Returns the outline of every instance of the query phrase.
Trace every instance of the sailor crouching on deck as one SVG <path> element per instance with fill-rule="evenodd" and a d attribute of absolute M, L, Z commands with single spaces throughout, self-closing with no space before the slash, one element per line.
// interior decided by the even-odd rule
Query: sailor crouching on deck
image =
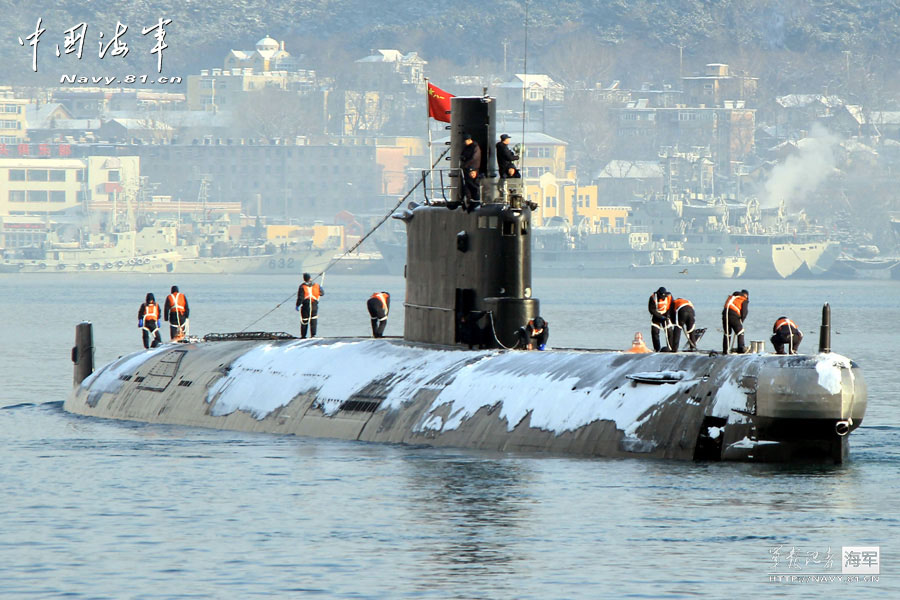
<path fill-rule="evenodd" d="M 549 325 L 541 316 L 537 316 L 518 330 L 519 343 L 523 345 L 525 349 L 530 350 L 536 349 L 541 351 L 545 350 L 549 335 Z"/>
<path fill-rule="evenodd" d="M 295 309 L 300 312 L 301 332 L 300 338 L 306 338 L 308 329 L 311 337 L 315 337 L 317 330 L 317 324 L 318 302 L 320 297 L 325 293 L 318 283 L 312 283 L 310 273 L 303 273 L 303 283 L 299 286 L 298 291 Z"/>
<path fill-rule="evenodd" d="M 798 354 L 798 349 L 803 337 L 802 333 L 793 321 L 782 315 L 775 323 L 773 327 L 773 335 L 770 340 L 775 348 L 777 354 L 786 354 L 785 349 L 786 344 L 790 354 Z"/>
<path fill-rule="evenodd" d="M 703 331 L 695 329 L 695 323 L 696 319 L 694 306 L 689 300 L 682 298 L 678 298 L 673 301 L 672 309 L 674 316 L 673 320 L 674 324 L 671 333 L 671 346 L 673 351 L 678 351 L 680 343 L 680 335 L 683 330 L 690 349 L 697 350 L 697 342 Z"/>
<path fill-rule="evenodd" d="M 390 298 L 390 294 L 384 291 L 374 293 L 367 301 L 367 309 L 371 317 L 372 333 L 373 337 L 378 338 L 383 337 L 389 312 Z"/>
<path fill-rule="evenodd" d="M 147 293 L 144 303 L 140 305 L 138 316 L 138 326 L 142 331 L 142 335 L 143 345 L 145 349 L 154 348 L 160 345 L 161 339 L 158 323 L 160 316 L 160 307 L 156 302 L 153 293 Z"/>
<path fill-rule="evenodd" d="M 648 303 L 648 309 L 651 315 L 651 338 L 654 351 L 673 351 L 670 342 L 670 330 L 673 326 L 673 296 L 663 287 L 661 287 L 650 296 Z M 666 341 L 666 348 L 661 348 L 660 335 L 661 329 Z"/>
<path fill-rule="evenodd" d="M 746 352 L 743 321 L 747 318 L 748 313 L 749 293 L 746 289 L 739 292 L 736 291 L 727 298 L 722 314 L 724 335 L 723 338 L 723 353 L 729 353 L 733 345 L 733 337 L 736 337 L 737 343 L 736 353 L 742 354 Z"/>

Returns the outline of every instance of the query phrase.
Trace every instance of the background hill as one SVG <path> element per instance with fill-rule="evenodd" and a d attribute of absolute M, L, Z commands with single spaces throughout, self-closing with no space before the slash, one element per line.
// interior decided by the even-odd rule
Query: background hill
<path fill-rule="evenodd" d="M 154 25 L 160 17 L 173 19 L 167 30 L 164 73 L 182 76 L 219 65 L 228 48 L 249 48 L 265 34 L 287 41 L 288 51 L 305 54 L 312 68 L 323 68 L 360 57 L 376 46 L 417 52 L 430 62 L 428 72 L 434 76 L 462 71 L 481 74 L 520 71 L 525 54 L 525 4 L 506 0 L 471 3 L 390 2 L 385 0 L 299 0 L 287 2 L 236 0 L 32 0 L 0 0 L 5 22 L 0 47 L 0 74 L 6 83 L 25 84 L 58 80 L 59 74 L 79 70 L 89 75 L 156 72 L 152 36 L 140 36 L 140 28 Z M 846 85 L 851 71 L 869 87 L 893 97 L 892 74 L 897 71 L 900 46 L 900 12 L 893 1 L 824 0 L 672 0 L 662 3 L 655 0 L 547 0 L 528 4 L 528 71 L 559 69 L 561 80 L 628 79 L 627 84 L 677 77 L 681 55 L 686 73 L 694 71 L 707 62 L 726 62 L 761 78 L 763 85 L 778 91 L 804 90 L 818 92 L 824 87 Z M 84 21 L 89 27 L 83 58 L 55 57 L 55 45 L 62 43 L 65 29 Z M 99 31 L 109 40 L 117 21 L 130 26 L 125 38 L 131 50 L 127 56 L 97 59 Z M 37 75 L 31 71 L 31 48 L 17 42 L 34 31 L 38 16 L 47 30 L 40 39 Z"/>

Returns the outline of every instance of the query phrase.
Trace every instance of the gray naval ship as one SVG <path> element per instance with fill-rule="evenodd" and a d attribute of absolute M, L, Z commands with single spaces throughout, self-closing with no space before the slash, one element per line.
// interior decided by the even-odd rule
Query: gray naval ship
<path fill-rule="evenodd" d="M 463 200 L 455 176 L 443 201 L 411 206 L 394 214 L 408 229 L 404 337 L 374 339 L 353 338 L 297 339 L 285 334 L 223 334 L 126 355 L 94 372 L 91 325 L 79 324 L 73 353 L 76 386 L 64 406 L 69 412 L 96 417 L 364 441 L 592 456 L 757 461 L 844 461 L 848 455 L 848 435 L 862 423 L 867 401 L 866 386 L 857 364 L 829 350 L 828 321 L 824 319 L 818 355 L 731 354 L 688 352 L 638 354 L 614 351 L 563 349 L 543 351 L 520 351 L 520 328 L 539 314 L 539 302 L 531 293 L 531 211 L 512 184 L 498 180 L 494 166 L 495 101 L 487 96 L 453 98 L 449 174 L 458 174 L 464 134 L 471 134 L 482 148 L 481 203 Z"/>

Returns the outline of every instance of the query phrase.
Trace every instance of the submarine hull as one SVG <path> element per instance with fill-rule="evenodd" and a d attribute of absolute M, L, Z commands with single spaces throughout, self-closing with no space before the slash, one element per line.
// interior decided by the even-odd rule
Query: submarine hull
<path fill-rule="evenodd" d="M 66 411 L 89 416 L 237 430 L 379 442 L 591 456 L 757 461 L 843 461 L 847 455 L 847 433 L 860 425 L 866 406 L 866 387 L 857 366 L 842 356 L 829 353 L 812 356 L 669 354 L 631 354 L 607 351 L 558 350 L 543 352 L 472 350 L 392 339 L 333 338 L 306 340 L 242 340 L 172 344 L 126 356 L 96 371 L 75 387 L 65 404 Z M 836 433 L 841 423 L 848 425 L 844 436 Z"/>

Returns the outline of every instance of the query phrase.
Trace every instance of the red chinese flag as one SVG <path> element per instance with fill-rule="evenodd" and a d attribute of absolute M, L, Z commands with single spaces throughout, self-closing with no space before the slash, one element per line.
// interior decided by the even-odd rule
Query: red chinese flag
<path fill-rule="evenodd" d="M 429 117 L 433 118 L 436 120 L 449 123 L 451 121 L 450 117 L 451 99 L 455 96 L 448 93 L 428 82 L 428 101 Z"/>

